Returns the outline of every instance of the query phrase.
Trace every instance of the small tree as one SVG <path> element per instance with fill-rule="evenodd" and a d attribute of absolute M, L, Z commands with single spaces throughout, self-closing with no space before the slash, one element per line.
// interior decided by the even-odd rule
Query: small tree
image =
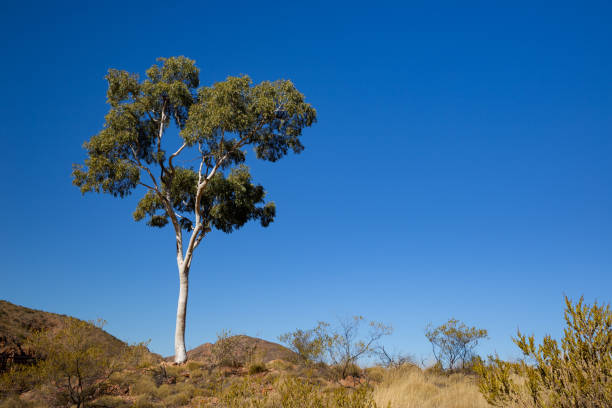
<path fill-rule="evenodd" d="M 354 316 L 351 318 L 340 320 L 338 326 L 331 330 L 327 331 L 324 336 L 326 348 L 330 361 L 334 365 L 338 368 L 341 378 L 346 377 L 352 366 L 356 364 L 359 359 L 373 354 L 378 346 L 378 341 L 383 337 L 392 333 L 392 327 L 379 322 L 372 321 L 368 322 L 361 316 Z M 365 323 L 368 329 L 367 333 L 363 333 L 362 327 Z"/>
<path fill-rule="evenodd" d="M 451 318 L 446 323 L 435 328 L 430 324 L 426 327 L 425 335 L 432 345 L 433 354 L 437 362 L 443 368 L 451 370 L 456 369 L 461 363 L 461 368 L 465 368 L 466 362 L 471 361 L 474 355 L 474 351 L 480 339 L 485 339 L 488 335 L 487 330 L 474 327 L 469 327 L 456 319 Z"/>
<path fill-rule="evenodd" d="M 319 322 L 317 327 L 309 330 L 296 329 L 294 332 L 286 333 L 278 337 L 280 341 L 285 344 L 293 351 L 297 354 L 302 361 L 308 364 L 311 363 L 321 361 L 324 355 L 326 339 L 325 330 L 330 325 L 324 322 Z"/>
<path fill-rule="evenodd" d="M 194 61 L 184 57 L 160 58 L 161 66 L 153 65 L 146 73 L 146 80 L 140 81 L 138 75 L 111 69 L 106 77 L 108 82 L 107 101 L 110 105 L 103 129 L 84 144 L 88 156 L 84 165 L 74 165 L 73 182 L 83 192 L 101 192 L 124 197 L 139 189 L 146 190 L 133 214 L 135 221 L 146 220 L 150 227 L 172 226 L 176 242 L 176 256 L 179 275 L 179 291 L 175 335 L 175 362 L 182 363 L 187 359 L 184 338 L 188 291 L 188 279 L 194 251 L 205 237 L 215 228 L 229 234 L 251 220 L 259 220 L 264 228 L 274 220 L 275 206 L 271 202 L 264 204 L 265 191 L 262 186 L 253 184 L 248 168 L 243 165 L 246 159 L 245 147 L 251 145 L 258 159 L 276 162 L 291 150 L 297 154 L 304 149 L 300 139 L 303 128 L 311 126 L 316 121 L 316 112 L 289 80 L 282 80 L 254 85 L 248 76 L 230 77 L 209 87 L 199 87 L 199 71 Z M 173 148 L 166 135 L 173 124 L 180 138 Z M 188 160 L 178 161 L 180 156 L 189 155 Z M 184 230 L 190 235 L 184 240 Z"/>
<path fill-rule="evenodd" d="M 235 368 L 255 362 L 258 347 L 256 342 L 250 342 L 248 337 L 244 335 L 235 335 L 229 330 L 224 329 L 217 334 L 217 341 L 212 345 L 211 352 L 211 363 L 215 366 L 222 366 Z"/>
<path fill-rule="evenodd" d="M 13 367 L 12 371 L 6 374 L 3 383 L 5 387 L 9 384 L 16 384 L 30 388 L 37 386 L 48 387 L 42 391 L 49 405 L 58 406 L 75 405 L 80 408 L 107 392 L 109 385 L 108 380 L 112 374 L 127 367 L 136 365 L 146 356 L 147 350 L 144 344 L 129 346 L 117 343 L 103 342 L 99 337 L 96 328 L 102 329 L 104 321 L 86 322 L 69 317 L 61 328 L 55 331 L 51 330 L 36 332 L 26 341 L 25 346 L 35 354 L 38 360 L 34 365 L 28 366 Z M 22 392 L 26 390 L 21 388 L 14 391 Z"/>
<path fill-rule="evenodd" d="M 513 363 L 503 361 L 496 357 L 489 356 L 489 364 L 480 363 L 475 367 L 480 376 L 480 390 L 489 402 L 497 406 L 515 405 L 538 408 L 556 407 L 563 408 L 603 408 L 612 406 L 612 312 L 609 305 L 599 305 L 595 303 L 591 306 L 584 304 L 582 296 L 575 305 L 566 297 L 565 321 L 566 325 L 560 347 L 558 342 L 549 336 L 545 336 L 541 344 L 537 346 L 533 336 L 526 336 L 519 331 L 514 341 L 523 353 L 527 360 Z"/>

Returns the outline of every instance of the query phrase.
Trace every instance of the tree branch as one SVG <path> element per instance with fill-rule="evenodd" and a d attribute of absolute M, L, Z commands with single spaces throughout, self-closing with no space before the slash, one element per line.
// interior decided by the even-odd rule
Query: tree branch
<path fill-rule="evenodd" d="M 159 186 L 155 178 L 149 168 L 143 165 L 138 157 L 137 153 L 133 146 L 130 146 L 130 150 L 131 149 L 134 156 L 135 162 L 133 160 L 132 163 L 136 164 L 139 168 L 146 171 L 149 175 L 155 186 L 155 190 L 159 193 Z"/>
<path fill-rule="evenodd" d="M 140 182 L 138 182 L 138 184 L 147 188 L 153 191 L 158 192 L 156 188 L 148 185 L 144 183 Z"/>
<path fill-rule="evenodd" d="M 166 100 L 164 100 L 161 113 L 159 131 L 157 139 L 157 160 L 161 168 L 161 176 L 163 179 L 163 175 L 166 171 L 165 167 L 162 160 L 160 160 L 161 148 L 161 143 L 163 135 L 164 129 L 164 124 L 166 117 L 165 111 L 167 104 Z"/>
<path fill-rule="evenodd" d="M 184 144 L 174 153 L 170 156 L 168 162 L 169 168 L 173 171 L 174 171 L 174 167 L 172 161 L 175 157 L 179 155 L 181 152 L 187 145 L 186 143 L 182 143 Z"/>

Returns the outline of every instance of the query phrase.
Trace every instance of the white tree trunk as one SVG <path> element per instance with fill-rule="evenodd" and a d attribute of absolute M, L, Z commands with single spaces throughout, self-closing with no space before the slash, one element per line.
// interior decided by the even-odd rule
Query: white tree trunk
<path fill-rule="evenodd" d="M 187 359 L 185 344 L 185 330 L 186 314 L 188 294 L 188 276 L 189 270 L 187 265 L 179 266 L 179 272 L 180 286 L 177 310 L 175 337 L 175 363 L 183 364 Z"/>

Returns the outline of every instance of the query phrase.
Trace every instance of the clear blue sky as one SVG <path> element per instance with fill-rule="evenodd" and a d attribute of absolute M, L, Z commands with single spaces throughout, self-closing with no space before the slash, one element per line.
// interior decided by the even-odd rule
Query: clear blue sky
<path fill-rule="evenodd" d="M 390 347 L 426 358 L 430 351 L 422 331 L 429 321 L 439 325 L 451 316 L 489 330 L 490 338 L 479 350 L 510 358 L 518 355 L 510 339 L 518 327 L 528 333 L 561 335 L 564 295 L 608 302 L 612 299 L 612 9 L 609 2 L 378 2 L 366 4 L 318 2 L 115 2 L 35 3 L 23 1 L 4 5 L 1 20 L 2 48 L 0 113 L 3 150 L 0 250 L 0 297 L 21 305 L 88 319 L 106 318 L 109 332 L 129 342 L 150 339 L 153 351 L 172 355 L 178 283 L 171 230 L 153 230 L 131 219 L 136 196 L 122 200 L 102 195 L 83 195 L 70 183 L 71 164 L 84 161 L 83 142 L 101 129 L 106 111 L 104 75 L 109 67 L 143 73 L 160 56 L 184 55 L 197 60 L 203 85 L 245 72 L 255 80 L 290 78 L 318 110 L 319 122 L 304 134 L 305 151 L 274 164 L 251 162 L 255 180 L 263 184 L 278 207 L 277 221 L 266 229 L 253 224 L 231 235 L 215 233 L 199 248 L 192 268 L 186 340 L 189 348 L 211 340 L 223 328 L 273 340 L 284 331 L 314 326 L 317 321 L 356 314 L 393 324 L 396 333 L 386 341 Z"/>

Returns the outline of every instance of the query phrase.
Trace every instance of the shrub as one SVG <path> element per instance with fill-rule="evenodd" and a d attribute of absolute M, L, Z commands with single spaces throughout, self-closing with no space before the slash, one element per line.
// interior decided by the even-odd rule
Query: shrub
<path fill-rule="evenodd" d="M 95 406 L 103 407 L 108 408 L 130 408 L 134 407 L 143 408 L 149 408 L 149 405 L 139 405 L 137 401 L 135 405 L 125 400 L 120 397 L 114 396 L 103 396 L 95 401 Z"/>
<path fill-rule="evenodd" d="M 361 316 L 353 316 L 352 318 L 340 319 L 336 327 L 332 327 L 329 323 L 319 322 L 318 326 L 307 331 L 300 330 L 282 335 L 278 338 L 299 355 L 301 360 L 307 363 L 318 362 L 323 362 L 325 353 L 327 356 L 327 360 L 331 365 L 337 367 L 333 371 L 340 379 L 352 374 L 350 372 L 361 358 L 375 354 L 380 347 L 377 342 L 383 337 L 392 333 L 392 327 L 379 322 L 372 321 L 368 322 Z M 363 325 L 367 326 L 367 334 L 363 329 Z"/>
<path fill-rule="evenodd" d="M 155 396 L 157 392 L 157 387 L 154 381 L 151 377 L 145 375 L 141 375 L 140 377 L 136 379 L 134 383 L 130 387 L 130 394 L 135 395 L 140 395 Z"/>
<path fill-rule="evenodd" d="M 163 399 L 163 407 L 181 407 L 187 405 L 191 401 L 192 393 L 185 391 L 187 392 L 182 392 L 175 394 L 170 395 Z"/>
<path fill-rule="evenodd" d="M 377 406 L 372 397 L 372 390 L 370 387 L 362 386 L 353 390 L 349 390 L 345 388 L 339 388 L 334 391 L 332 398 L 331 405 L 335 408 L 376 408 Z"/>
<path fill-rule="evenodd" d="M 363 373 L 361 369 L 357 364 L 349 362 L 349 363 L 332 366 L 332 370 L 337 377 L 342 379 L 350 376 L 353 377 L 361 377 Z"/>
<path fill-rule="evenodd" d="M 78 407 L 83 407 L 90 401 L 108 393 L 111 375 L 129 366 L 137 365 L 146 352 L 146 347 L 141 344 L 136 346 L 101 344 L 96 337 L 96 327 L 101 328 L 105 322 L 100 320 L 97 324 L 86 322 L 73 318 L 67 318 L 63 327 L 54 331 L 38 331 L 28 338 L 25 345 L 41 358 L 32 366 L 14 367 L 8 374 L 9 384 L 25 385 L 29 387 L 47 385 L 51 387 L 44 392 L 48 405 L 65 405 L 74 404 Z"/>
<path fill-rule="evenodd" d="M 516 363 L 505 362 L 496 357 L 489 357 L 488 365 L 481 362 L 474 367 L 480 375 L 480 389 L 487 400 L 492 404 L 500 406 L 521 404 L 528 407 L 591 408 L 602 408 L 612 406 L 612 315 L 609 304 L 601 307 L 596 302 L 591 306 L 583 304 L 583 297 L 575 305 L 566 297 L 566 307 L 565 314 L 566 326 L 560 348 L 557 341 L 548 336 L 544 337 L 542 344 L 536 346 L 533 335 L 528 337 L 519 331 L 515 343 L 533 364 L 528 364 L 524 361 Z"/>
<path fill-rule="evenodd" d="M 397 368 L 401 367 L 405 365 L 416 365 L 415 359 L 413 355 L 408 354 L 404 354 L 396 352 L 394 353 L 387 350 L 382 345 L 374 348 L 374 353 L 378 358 L 379 362 L 386 368 Z"/>
<path fill-rule="evenodd" d="M 452 318 L 444 324 L 434 328 L 430 323 L 426 329 L 425 335 L 432 345 L 432 349 L 437 362 L 444 368 L 451 370 L 458 368 L 461 362 L 461 368 L 465 368 L 467 363 L 471 361 L 474 355 L 474 350 L 477 345 L 479 340 L 487 338 L 487 330 L 474 327 L 469 327 L 456 319 Z"/>
<path fill-rule="evenodd" d="M 305 381 L 295 378 L 290 377 L 285 379 L 278 388 L 280 404 L 283 408 L 321 408 L 325 407 L 323 397 L 318 391 L 315 386 Z"/>
<path fill-rule="evenodd" d="M 28 408 L 32 406 L 32 405 L 20 399 L 19 396 L 15 395 L 11 395 L 7 397 L 0 401 L 0 408 Z"/>
<path fill-rule="evenodd" d="M 296 353 L 301 361 L 307 363 L 311 363 L 321 361 L 324 352 L 326 339 L 324 335 L 326 327 L 330 326 L 324 322 L 319 322 L 318 326 L 312 329 L 306 330 L 297 329 L 293 332 L 283 334 L 278 338 L 281 342 L 287 345 L 290 349 Z"/>
<path fill-rule="evenodd" d="M 278 387 L 278 405 L 273 405 L 285 408 L 377 408 L 373 398 L 371 388 L 363 386 L 355 389 L 349 389 L 342 387 L 338 387 L 328 392 L 324 392 L 320 387 L 310 382 L 298 378 L 290 377 L 284 380 Z"/>
<path fill-rule="evenodd" d="M 252 382 L 248 377 L 234 382 L 227 386 L 220 397 L 221 406 L 225 408 L 262 408 L 267 406 L 268 396 L 257 391 L 259 384 Z"/>
<path fill-rule="evenodd" d="M 267 371 L 266 365 L 265 364 L 260 362 L 256 362 L 249 365 L 248 372 L 251 375 L 262 373 Z"/>
<path fill-rule="evenodd" d="M 384 368 L 380 366 L 372 366 L 374 367 L 369 367 L 365 369 L 364 370 L 365 375 L 368 380 L 371 381 L 376 382 L 380 382 L 384 379 L 385 373 L 385 368 Z"/>
<path fill-rule="evenodd" d="M 247 363 L 251 362 L 254 358 L 257 346 L 255 344 L 249 345 L 247 341 L 245 341 L 244 336 L 234 335 L 228 330 L 224 330 L 217 334 L 217 340 L 212 349 L 212 361 L 213 365 L 223 367 L 230 367 L 235 368 L 243 366 Z"/>
<path fill-rule="evenodd" d="M 190 372 L 193 371 L 200 369 L 204 366 L 202 363 L 200 363 L 193 361 L 189 361 L 186 366 L 187 368 Z"/>

